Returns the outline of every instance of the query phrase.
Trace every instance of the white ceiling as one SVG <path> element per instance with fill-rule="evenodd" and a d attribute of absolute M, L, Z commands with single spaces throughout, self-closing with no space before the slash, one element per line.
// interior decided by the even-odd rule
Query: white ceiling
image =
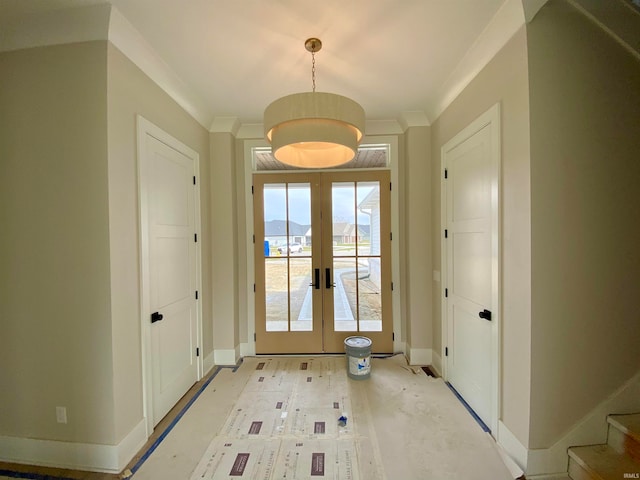
<path fill-rule="evenodd" d="M 514 0 L 139 0 L 109 0 L 189 89 L 209 117 L 236 117 L 243 124 L 261 123 L 264 109 L 271 101 L 287 94 L 311 90 L 311 56 L 304 48 L 305 39 L 314 35 L 322 40 L 323 48 L 316 56 L 316 89 L 348 96 L 363 105 L 368 120 L 398 119 L 404 112 L 424 112 L 424 118 L 433 121 L 444 96 L 448 95 L 471 51 L 483 42 L 483 33 L 501 8 Z M 106 3 L 105 0 L 0 0 L 0 17 L 78 6 Z"/>

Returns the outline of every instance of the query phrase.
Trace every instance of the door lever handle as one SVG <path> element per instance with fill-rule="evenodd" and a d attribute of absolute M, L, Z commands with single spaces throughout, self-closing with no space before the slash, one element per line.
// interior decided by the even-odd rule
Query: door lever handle
<path fill-rule="evenodd" d="M 335 287 L 335 283 L 332 283 L 331 280 L 331 270 L 330 268 L 326 268 L 325 271 L 326 289 L 331 289 L 329 288 Z"/>
<path fill-rule="evenodd" d="M 482 310 L 484 311 L 479 312 L 479 317 L 484 319 L 488 321 L 491 321 L 492 319 L 492 312 L 486 309 Z"/>
<path fill-rule="evenodd" d="M 314 282 L 309 284 L 309 286 L 313 286 L 316 289 L 320 289 L 320 270 L 321 269 L 318 268 L 314 269 Z"/>
<path fill-rule="evenodd" d="M 162 314 L 158 312 L 155 312 L 151 314 L 151 323 L 154 323 L 163 319 L 163 315 Z"/>

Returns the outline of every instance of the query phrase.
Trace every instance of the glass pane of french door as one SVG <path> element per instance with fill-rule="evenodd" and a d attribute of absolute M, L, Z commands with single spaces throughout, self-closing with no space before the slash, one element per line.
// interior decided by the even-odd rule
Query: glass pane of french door
<path fill-rule="evenodd" d="M 347 336 L 361 334 L 373 339 L 373 352 L 389 352 L 393 351 L 390 284 L 390 268 L 389 173 L 385 171 L 357 172 L 265 174 L 254 175 L 255 262 L 256 282 L 256 353 L 344 353 L 344 340 Z"/>
<path fill-rule="evenodd" d="M 382 331 L 382 317 L 380 263 L 380 182 L 336 182 L 332 184 L 332 231 L 334 283 L 334 331 Z"/>
<path fill-rule="evenodd" d="M 335 172 L 323 174 L 323 263 L 331 266 L 331 295 L 323 296 L 323 309 L 325 313 L 324 346 L 326 352 L 344 352 L 344 338 L 353 335 L 362 335 L 371 339 L 373 352 L 393 352 L 393 340 L 391 310 L 390 205 L 390 183 L 388 171 Z M 327 317 L 326 312 L 332 312 L 330 329 L 326 325 Z"/>
<path fill-rule="evenodd" d="M 275 331 L 312 331 L 312 293 L 310 284 L 312 275 L 311 260 L 311 250 L 306 240 L 311 227 L 311 189 L 309 183 L 275 183 L 265 185 L 263 189 L 264 205 L 265 290 L 266 298 L 266 330 L 270 332 Z"/>
<path fill-rule="evenodd" d="M 254 176 L 254 203 L 256 302 L 256 353 L 322 353 L 321 296 L 320 284 L 315 277 L 319 275 L 320 241 L 314 246 L 312 242 L 312 229 L 320 230 L 319 221 L 320 211 L 318 207 L 319 186 L 313 183 L 313 177 L 305 174 L 267 174 Z"/>

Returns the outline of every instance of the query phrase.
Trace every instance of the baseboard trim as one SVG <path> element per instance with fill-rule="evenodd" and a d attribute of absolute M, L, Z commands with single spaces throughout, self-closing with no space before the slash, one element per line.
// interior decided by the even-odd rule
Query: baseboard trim
<path fill-rule="evenodd" d="M 403 353 L 407 351 L 407 347 L 406 342 L 399 340 L 394 340 L 393 345 L 393 350 L 394 354 L 396 354 Z"/>
<path fill-rule="evenodd" d="M 0 461 L 23 464 L 107 473 L 120 473 L 128 463 L 143 446 L 147 439 L 146 432 L 146 422 L 143 418 L 134 428 L 118 445 L 104 445 L 24 438 L 20 437 L 0 436 Z"/>
<path fill-rule="evenodd" d="M 255 342 L 253 343 L 244 342 L 240 344 L 240 353 L 241 357 L 254 356 L 256 355 L 255 350 Z"/>
<path fill-rule="evenodd" d="M 442 360 L 440 355 L 434 350 L 432 350 L 432 359 L 431 366 L 435 372 L 438 376 L 442 377 Z"/>
<path fill-rule="evenodd" d="M 117 470 L 118 472 L 122 471 L 131 460 L 142 448 L 148 439 L 146 428 L 147 423 L 144 417 L 118 445 L 118 465 Z"/>
<path fill-rule="evenodd" d="M 203 359 L 203 377 L 209 374 L 211 370 L 215 367 L 214 354 L 213 350 L 212 352 Z"/>
<path fill-rule="evenodd" d="M 526 447 L 524 447 L 516 437 L 502 421 L 498 422 L 497 442 L 511 459 L 522 469 L 526 470 L 528 458 L 528 451 Z"/>
<path fill-rule="evenodd" d="M 412 348 L 411 346 L 407 345 L 408 360 L 410 365 L 432 365 L 432 350 L 427 348 Z"/>
<path fill-rule="evenodd" d="M 240 349 L 239 345 L 232 349 L 214 349 L 214 359 L 215 365 L 232 366 L 236 365 L 240 358 Z"/>

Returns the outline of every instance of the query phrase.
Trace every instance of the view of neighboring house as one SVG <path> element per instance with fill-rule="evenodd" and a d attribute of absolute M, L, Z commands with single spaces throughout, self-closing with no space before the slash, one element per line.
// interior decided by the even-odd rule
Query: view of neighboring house
<path fill-rule="evenodd" d="M 265 222 L 265 241 L 268 241 L 270 246 L 280 246 L 293 243 L 300 243 L 303 247 L 311 244 L 311 225 L 302 225 L 292 221 L 288 221 L 288 231 L 287 228 L 287 222 L 283 220 L 272 220 Z M 370 239 L 370 225 L 356 225 L 352 223 L 344 222 L 338 222 L 333 224 L 333 241 L 337 244 L 354 244 L 357 242 L 368 242 Z"/>
<path fill-rule="evenodd" d="M 346 222 L 337 222 L 333 224 L 333 242 L 339 244 L 355 244 L 356 242 L 369 241 L 369 225 L 357 225 L 357 229 L 355 224 Z"/>
<path fill-rule="evenodd" d="M 265 241 L 268 241 L 270 246 L 274 246 L 276 247 L 294 243 L 298 243 L 304 246 L 310 243 L 311 234 L 310 229 L 310 225 L 302 225 L 292 221 L 287 222 L 284 220 L 272 220 L 268 221 L 265 221 Z"/>

